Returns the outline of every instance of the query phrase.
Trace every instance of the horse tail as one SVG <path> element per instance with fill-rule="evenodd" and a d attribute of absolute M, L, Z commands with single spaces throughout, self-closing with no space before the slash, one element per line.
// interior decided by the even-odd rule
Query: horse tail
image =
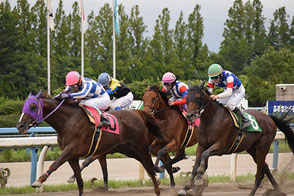
<path fill-rule="evenodd" d="M 150 133 L 155 137 L 159 138 L 163 138 L 163 136 L 161 130 L 161 122 L 153 116 L 146 112 L 142 110 L 137 110 L 138 114 L 139 112 L 141 116 L 144 121 L 147 128 Z"/>
<path fill-rule="evenodd" d="M 294 133 L 289 124 L 289 121 L 283 120 L 285 117 L 286 116 L 281 116 L 283 117 L 279 118 L 275 116 L 269 115 L 272 119 L 276 125 L 279 129 L 281 131 L 285 134 L 288 144 L 291 149 L 294 155 Z"/>

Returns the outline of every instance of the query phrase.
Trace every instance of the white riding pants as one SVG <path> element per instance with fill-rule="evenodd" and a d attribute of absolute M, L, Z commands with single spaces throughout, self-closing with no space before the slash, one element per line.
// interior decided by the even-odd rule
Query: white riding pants
<path fill-rule="evenodd" d="M 80 105 L 86 105 L 91 107 L 95 107 L 99 109 L 100 110 L 105 110 L 109 107 L 110 103 L 110 99 L 109 95 L 105 92 L 104 94 L 98 97 L 94 98 L 86 99 L 87 100 L 82 100 L 80 103 Z"/>
<path fill-rule="evenodd" d="M 243 85 L 241 85 L 238 89 L 234 89 L 231 96 L 223 98 L 219 98 L 218 101 L 218 102 L 224 104 L 222 105 L 226 105 L 232 112 L 238 104 L 241 103 L 241 102 L 245 96 L 245 89 Z"/>
<path fill-rule="evenodd" d="M 115 98 L 112 100 L 111 101 L 110 105 L 109 107 L 113 110 L 117 107 L 119 107 L 123 109 L 124 108 L 130 106 L 133 101 L 133 96 L 132 92 L 129 92 L 128 94 L 124 96 L 119 98 Z"/>

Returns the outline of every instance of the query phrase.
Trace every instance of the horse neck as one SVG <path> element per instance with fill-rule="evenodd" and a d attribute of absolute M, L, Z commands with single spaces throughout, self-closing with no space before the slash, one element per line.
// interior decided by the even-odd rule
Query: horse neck
<path fill-rule="evenodd" d="M 206 105 L 202 114 L 201 115 L 201 122 L 203 122 L 205 124 L 211 124 L 212 121 L 213 123 L 213 119 L 214 115 L 217 115 L 219 110 L 221 106 L 216 102 L 211 100 L 210 99 L 209 95 L 204 92 L 205 105 Z"/>
<path fill-rule="evenodd" d="M 62 130 L 67 130 L 63 127 L 68 123 L 64 123 L 69 120 L 70 116 L 72 116 L 73 112 L 71 109 L 64 109 L 66 108 L 70 108 L 63 105 L 64 103 L 55 111 L 51 114 L 50 113 L 57 107 L 59 103 L 56 101 L 52 99 L 43 99 L 43 118 L 50 114 L 45 120 L 50 126 L 54 128 L 59 135 L 62 135 Z"/>

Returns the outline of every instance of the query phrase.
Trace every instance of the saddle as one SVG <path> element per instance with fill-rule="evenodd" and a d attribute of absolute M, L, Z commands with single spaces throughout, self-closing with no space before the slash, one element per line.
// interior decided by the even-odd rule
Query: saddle
<path fill-rule="evenodd" d="M 94 130 L 90 147 L 86 157 L 90 156 L 96 152 L 98 148 L 102 134 L 102 131 L 99 130 L 101 130 L 109 132 L 116 134 L 119 134 L 119 125 L 117 119 L 114 115 L 106 113 L 101 113 L 100 110 L 99 110 L 95 108 L 83 105 L 79 105 L 83 108 L 87 115 L 89 119 L 89 121 L 95 125 L 95 129 Z M 109 126 L 103 126 L 103 123 L 101 128 L 100 123 L 101 125 L 100 121 L 102 118 L 108 122 Z"/>

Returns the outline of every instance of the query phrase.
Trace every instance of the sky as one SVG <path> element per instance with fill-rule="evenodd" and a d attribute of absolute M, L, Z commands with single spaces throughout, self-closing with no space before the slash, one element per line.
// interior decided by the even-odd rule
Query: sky
<path fill-rule="evenodd" d="M 223 39 L 222 35 L 225 21 L 228 17 L 228 11 L 230 7 L 232 7 L 234 0 L 117 0 L 118 4 L 123 4 L 126 12 L 129 16 L 132 7 L 138 4 L 140 13 L 143 18 L 144 22 L 147 26 L 147 31 L 146 36 L 152 37 L 155 22 L 159 15 L 161 15 L 164 8 L 168 8 L 170 12 L 171 18 L 170 28 L 174 28 L 181 11 L 183 11 L 185 22 L 187 22 L 187 18 L 192 12 L 196 4 L 200 4 L 201 8 L 200 12 L 204 20 L 204 33 L 203 42 L 207 44 L 210 51 L 218 52 L 220 44 Z M 263 7 L 263 14 L 266 19 L 266 27 L 268 27 L 273 16 L 274 11 L 281 7 L 285 6 L 286 10 L 290 17 L 289 16 L 288 22 L 290 23 L 294 14 L 294 0 L 261 0 Z M 112 6 L 112 0 L 84 0 L 85 16 L 89 15 L 92 9 L 97 16 L 99 9 L 106 3 L 110 3 Z M 72 5 L 76 0 L 63 0 L 64 4 L 64 9 L 67 13 L 71 12 Z M 58 6 L 59 0 L 52 0 L 53 11 L 55 11 Z M 35 4 L 36 0 L 27 0 L 31 5 Z M 13 7 L 16 1 L 16 0 L 9 0 Z M 243 3 L 247 1 L 243 0 Z"/>

